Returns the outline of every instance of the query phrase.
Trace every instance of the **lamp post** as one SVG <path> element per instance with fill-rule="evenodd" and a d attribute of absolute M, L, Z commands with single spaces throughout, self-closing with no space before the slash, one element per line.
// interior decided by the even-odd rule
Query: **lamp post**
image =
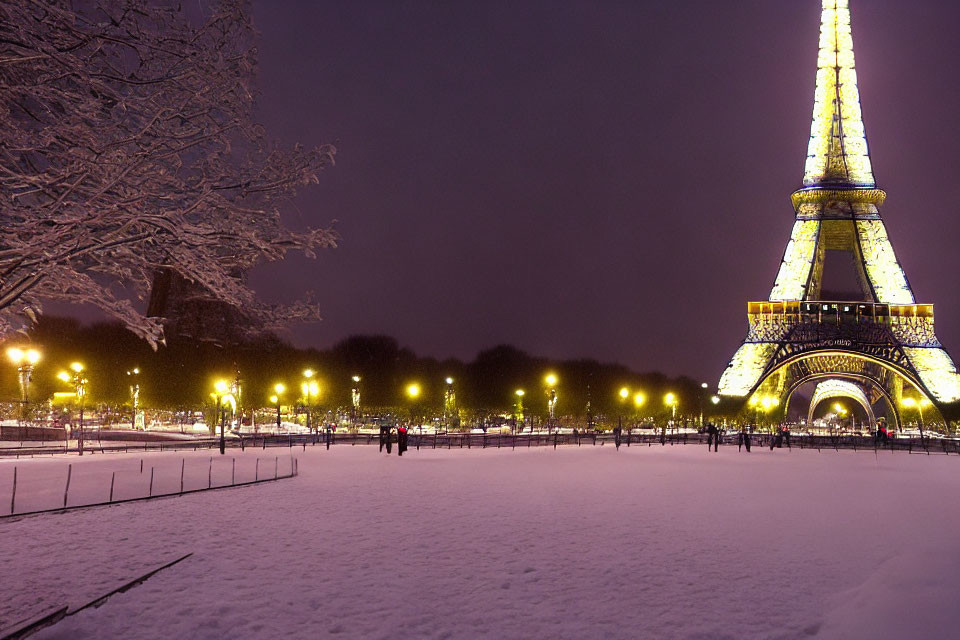
<path fill-rule="evenodd" d="M 79 413 L 78 436 L 78 449 L 79 455 L 83 456 L 84 441 L 83 420 L 84 404 L 87 380 L 83 375 L 84 368 L 82 364 L 78 362 L 74 362 L 70 366 L 72 374 L 62 371 L 57 376 L 60 380 L 72 384 L 74 388 L 74 393 L 78 403 Z"/>
<path fill-rule="evenodd" d="M 281 383 L 277 383 L 274 387 L 275 395 L 271 397 L 271 401 L 276 404 L 276 423 L 277 431 L 279 432 L 281 425 L 281 398 L 286 389 L 285 385 Z"/>
<path fill-rule="evenodd" d="M 923 432 L 923 406 L 931 404 L 930 402 L 926 397 L 922 397 L 919 401 L 911 397 L 902 398 L 901 405 L 909 407 L 917 407 L 919 414 L 919 421 L 918 425 L 920 433 L 921 441 L 922 442 L 924 437 Z"/>
<path fill-rule="evenodd" d="M 677 397 L 674 393 L 670 392 L 665 395 L 664 400 L 665 405 L 671 408 L 671 423 L 673 423 L 675 428 L 676 408 L 678 402 Z"/>
<path fill-rule="evenodd" d="M 352 378 L 353 385 L 351 391 L 352 413 L 352 420 L 355 425 L 360 414 L 360 408 L 361 396 L 360 385 L 361 377 L 358 375 L 353 375 Z"/>
<path fill-rule="evenodd" d="M 522 426 L 524 422 L 524 415 L 523 398 L 526 392 L 522 389 L 515 390 L 516 402 L 515 422 L 515 426 L 520 425 L 519 432 L 522 432 Z"/>
<path fill-rule="evenodd" d="M 411 383 L 406 388 L 406 394 L 410 401 L 410 405 L 409 409 L 410 413 L 410 422 L 412 426 L 414 419 L 415 405 L 421 394 L 421 388 L 419 384 L 415 383 Z M 421 425 L 420 430 L 422 436 L 422 427 Z"/>
<path fill-rule="evenodd" d="M 547 386 L 546 392 L 547 398 L 548 422 L 548 433 L 549 433 L 556 417 L 557 392 L 556 387 L 558 380 L 556 375 L 551 373 L 545 377 L 545 382 Z"/>
<path fill-rule="evenodd" d="M 21 407 L 20 416 L 21 422 L 26 422 L 28 417 L 29 387 L 32 377 L 33 367 L 39 360 L 41 356 L 40 352 L 32 348 L 24 349 L 13 347 L 7 350 L 7 355 L 12 362 L 18 369 L 18 374 L 21 396 Z"/>
<path fill-rule="evenodd" d="M 645 395 L 641 392 L 636 392 L 633 397 L 634 405 L 636 416 L 635 416 L 638 422 L 640 418 L 640 411 L 646 400 Z"/>
<path fill-rule="evenodd" d="M 779 402 L 777 398 L 772 396 L 765 396 L 761 402 L 764 412 L 765 416 L 773 409 L 778 406 Z M 771 425 L 771 432 L 772 430 L 772 423 Z"/>
<path fill-rule="evenodd" d="M 456 404 L 456 399 L 454 387 L 454 380 L 451 376 L 445 378 L 446 387 L 444 393 L 444 418 L 447 426 L 453 425 L 457 413 Z"/>
<path fill-rule="evenodd" d="M 220 424 L 219 448 L 221 455 L 225 455 L 225 419 L 224 400 L 229 394 L 228 383 L 224 380 L 219 380 L 215 382 L 213 395 L 216 400 L 216 418 Z"/>
<path fill-rule="evenodd" d="M 131 425 L 133 429 L 136 429 L 136 421 L 138 410 L 140 388 L 138 378 L 140 371 L 138 367 L 136 367 L 126 372 L 129 380 L 130 380 L 130 392 L 131 396 L 133 413 Z"/>
<path fill-rule="evenodd" d="M 311 369 L 307 369 L 302 372 L 305 380 L 301 385 L 301 390 L 305 398 L 305 402 L 307 414 L 306 419 L 306 427 L 309 433 L 311 430 L 311 393 L 314 397 L 318 394 L 319 388 L 315 380 L 311 380 L 316 373 Z"/>
<path fill-rule="evenodd" d="M 703 403 L 704 395 L 708 387 L 708 383 L 704 382 L 700 384 L 701 388 L 701 391 L 699 395 L 699 406 L 700 412 L 699 421 L 699 425 L 702 429 L 704 422 L 703 407 Z"/>
<path fill-rule="evenodd" d="M 618 392 L 620 407 L 620 411 L 618 417 L 618 425 L 622 425 L 622 419 L 624 411 L 624 406 L 630 394 L 630 390 L 626 387 L 622 387 Z"/>

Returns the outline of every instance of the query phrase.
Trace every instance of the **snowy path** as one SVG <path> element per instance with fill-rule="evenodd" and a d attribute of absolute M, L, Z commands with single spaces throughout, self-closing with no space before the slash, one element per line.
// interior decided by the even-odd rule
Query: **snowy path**
<path fill-rule="evenodd" d="M 381 456 L 371 447 L 312 448 L 298 454 L 300 477 L 280 483 L 1 522 L 0 626 L 55 605 L 78 604 L 190 551 L 194 556 L 129 591 L 38 634 L 36 638 L 423 638 L 637 638 L 949 638 L 960 625 L 954 594 L 960 585 L 960 514 L 954 505 L 960 479 L 960 460 L 943 456 L 777 450 L 738 454 L 733 446 L 709 455 L 703 447 L 632 447 L 618 452 L 607 446 L 578 449 L 412 451 L 402 458 Z M 102 457 L 102 464 L 140 464 L 133 455 Z M 171 460 L 177 453 L 146 456 Z"/>

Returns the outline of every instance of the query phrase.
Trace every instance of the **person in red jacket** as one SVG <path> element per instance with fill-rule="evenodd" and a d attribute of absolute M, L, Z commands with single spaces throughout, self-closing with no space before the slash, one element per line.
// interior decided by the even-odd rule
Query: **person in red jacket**
<path fill-rule="evenodd" d="M 407 448 L 408 431 L 406 426 L 400 425 L 398 428 L 397 448 L 398 452 L 398 456 L 402 456 L 403 453 Z"/>

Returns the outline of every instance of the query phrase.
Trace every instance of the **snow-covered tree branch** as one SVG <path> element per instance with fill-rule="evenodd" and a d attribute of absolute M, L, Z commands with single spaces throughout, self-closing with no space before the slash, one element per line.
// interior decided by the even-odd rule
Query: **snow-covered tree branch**
<path fill-rule="evenodd" d="M 259 303 L 239 275 L 259 261 L 280 259 L 290 250 L 313 256 L 316 249 L 333 246 L 337 237 L 330 228 L 294 232 L 282 224 L 278 207 L 300 186 L 315 182 L 320 171 L 333 161 L 334 147 L 279 149 L 272 146 L 252 117 L 256 53 L 253 30 L 244 0 L 223 0 L 202 20 L 186 16 L 175 4 L 145 0 L 0 0 L 0 269 L 0 335 L 34 318 L 45 299 L 94 304 L 155 345 L 163 338 L 159 320 L 145 316 L 134 301 L 146 298 L 155 272 L 169 270 L 207 290 L 214 299 L 254 311 L 269 325 L 317 316 L 317 308 L 303 302 L 280 308 Z"/>

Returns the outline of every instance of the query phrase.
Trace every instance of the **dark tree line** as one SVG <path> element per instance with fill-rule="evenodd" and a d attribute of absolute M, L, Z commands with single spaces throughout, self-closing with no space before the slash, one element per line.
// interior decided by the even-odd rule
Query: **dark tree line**
<path fill-rule="evenodd" d="M 552 372 L 558 376 L 559 414 L 585 416 L 588 400 L 594 413 L 636 415 L 632 394 L 640 390 L 646 398 L 639 412 L 645 416 L 664 416 L 667 411 L 662 398 L 671 391 L 679 397 L 678 415 L 698 415 L 700 402 L 710 403 L 698 381 L 685 377 L 672 379 L 659 372 L 639 373 L 622 365 L 586 359 L 557 362 L 531 355 L 506 344 L 482 351 L 470 362 L 421 357 L 389 336 L 352 336 L 326 350 L 299 349 L 271 335 L 227 349 L 208 343 L 174 337 L 154 352 L 149 345 L 118 323 L 83 325 L 74 319 L 42 316 L 28 339 L 44 353 L 34 372 L 31 394 L 36 401 L 48 397 L 56 390 L 69 390 L 55 375 L 76 360 L 84 364 L 89 382 L 89 401 L 119 405 L 129 402 L 130 369 L 138 367 L 142 406 L 157 408 L 197 407 L 207 401 L 216 378 L 233 380 L 238 371 L 244 388 L 244 405 L 265 406 L 277 381 L 287 385 L 284 404 L 297 400 L 303 369 L 315 369 L 321 390 L 319 404 L 331 407 L 349 405 L 353 374 L 361 377 L 362 403 L 365 408 L 404 406 L 408 403 L 404 389 L 414 381 L 423 389 L 419 406 L 426 410 L 441 409 L 446 377 L 453 377 L 458 407 L 475 412 L 510 411 L 516 399 L 515 390 L 524 389 L 525 412 L 542 415 L 546 410 L 545 374 Z M 0 392 L 5 399 L 14 400 L 18 394 L 15 368 L 9 364 L 0 378 Z M 617 393 L 624 385 L 632 391 L 626 402 Z M 5 345 L 20 344 L 14 338 Z"/>

